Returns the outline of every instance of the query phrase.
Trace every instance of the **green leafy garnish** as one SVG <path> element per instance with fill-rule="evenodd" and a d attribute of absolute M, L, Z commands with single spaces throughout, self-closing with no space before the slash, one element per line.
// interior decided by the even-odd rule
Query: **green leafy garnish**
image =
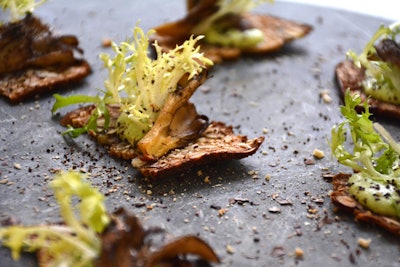
<path fill-rule="evenodd" d="M 392 63 L 384 61 L 380 58 L 376 56 L 376 50 L 375 45 L 377 41 L 386 39 L 395 40 L 400 32 L 400 21 L 387 27 L 382 25 L 377 31 L 366 45 L 363 51 L 359 55 L 353 51 L 348 51 L 347 56 L 351 58 L 356 66 L 365 68 L 366 79 L 363 82 L 364 90 L 366 94 L 383 101 L 396 104 L 400 104 L 400 67 Z"/>
<path fill-rule="evenodd" d="M 227 46 L 242 47 L 242 48 L 255 46 L 264 39 L 264 35 L 261 30 L 253 28 L 244 30 L 230 27 L 229 23 L 226 25 L 220 22 L 225 16 L 242 14 L 267 1 L 274 2 L 273 0 L 238 0 L 234 1 L 230 0 L 219 0 L 216 5 L 218 6 L 218 10 L 210 16 L 199 23 L 193 30 L 193 34 L 205 34 L 205 42 Z"/>
<path fill-rule="evenodd" d="M 104 126 L 106 129 L 109 125 L 109 114 L 108 110 L 105 105 L 105 102 L 98 96 L 76 95 L 65 97 L 58 94 L 53 95 L 56 100 L 52 108 L 53 113 L 62 108 L 71 105 L 87 103 L 95 104 L 95 109 L 92 114 L 85 126 L 81 128 L 68 127 L 68 130 L 63 133 L 64 135 L 68 135 L 75 138 L 82 134 L 89 132 L 90 130 L 95 131 L 98 129 L 97 124 L 97 119 L 104 114 L 105 120 Z"/>
<path fill-rule="evenodd" d="M 85 267 L 92 266 L 93 260 L 97 258 L 101 250 L 101 240 L 98 234 L 103 232 L 109 223 L 110 219 L 103 202 L 105 197 L 85 181 L 80 173 L 76 172 L 66 172 L 56 175 L 50 185 L 54 191 L 54 195 L 60 208 L 60 212 L 65 224 L 55 225 L 21 226 L 12 226 L 0 228 L 0 239 L 3 245 L 9 247 L 12 251 L 12 256 L 15 260 L 19 258 L 22 250 L 29 252 L 40 250 L 43 254 L 49 266 L 78 266 Z M 80 200 L 74 205 L 77 200 Z"/>
<path fill-rule="evenodd" d="M 361 104 L 361 97 L 357 94 L 352 96 L 347 89 L 345 96 L 345 105 L 340 107 L 341 112 L 345 119 L 342 123 L 333 127 L 331 133 L 332 137 L 330 145 L 333 154 L 338 160 L 338 162 L 353 169 L 356 173 L 349 180 L 349 192 L 363 205 L 375 212 L 384 215 L 400 218 L 400 176 L 399 161 L 400 151 L 399 146 L 390 135 L 380 124 L 373 123 L 370 117 L 369 107 L 366 101 L 363 104 L 364 112 L 358 113 L 355 108 Z M 347 137 L 351 138 L 350 143 Z M 386 143 L 385 139 L 390 141 Z"/>
<path fill-rule="evenodd" d="M 149 31 L 146 35 L 140 27 L 135 27 L 133 34 L 133 40 L 128 40 L 119 44 L 112 43 L 112 48 L 115 54 L 113 58 L 107 54 L 101 54 L 100 57 L 108 71 L 108 78 L 105 82 L 105 89 L 103 97 L 78 96 L 62 97 L 55 94 L 56 100 L 52 112 L 69 105 L 81 103 L 92 103 L 96 105 L 96 110 L 85 127 L 76 129 L 70 128 L 66 133 L 75 137 L 89 130 L 97 131 L 97 118 L 103 116 L 108 121 L 107 105 L 116 104 L 120 106 L 121 112 L 116 124 L 116 129 L 121 139 L 125 140 L 134 145 L 150 130 L 158 116 L 168 96 L 176 90 L 180 81 L 184 78 L 189 80 L 213 63 L 199 52 L 200 48 L 196 43 L 202 36 L 191 38 L 167 53 L 162 52 L 161 48 L 155 43 L 156 59 L 149 58 L 149 36 L 155 31 Z"/>
<path fill-rule="evenodd" d="M 54 95 L 56 101 L 51 110 L 53 113 L 59 109 L 71 105 L 83 103 L 99 103 L 101 102 L 101 98 L 97 96 L 78 95 L 74 95 L 66 97 L 57 94 Z"/>
<path fill-rule="evenodd" d="M 0 1 L 0 6 L 5 12 L 5 10 L 9 10 L 11 18 L 11 22 L 14 22 L 20 19 L 28 13 L 32 13 L 36 7 L 46 2 L 48 0 L 38 0 L 40 1 L 34 0 L 4 0 Z"/>

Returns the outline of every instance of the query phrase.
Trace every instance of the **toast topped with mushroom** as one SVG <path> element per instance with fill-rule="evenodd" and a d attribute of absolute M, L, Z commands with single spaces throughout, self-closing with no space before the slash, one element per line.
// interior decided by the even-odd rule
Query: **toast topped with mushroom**
<path fill-rule="evenodd" d="M 266 1 L 254 1 L 250 0 L 240 1 L 210 0 L 187 0 L 187 13 L 185 17 L 177 21 L 167 23 L 154 28 L 156 32 L 151 38 L 151 42 L 155 42 L 166 51 L 172 49 L 177 45 L 181 44 L 192 35 L 196 36 L 203 35 L 206 37 L 200 42 L 202 51 L 216 64 L 226 60 L 235 59 L 244 53 L 247 54 L 263 54 L 276 51 L 283 47 L 287 43 L 305 36 L 312 31 L 312 26 L 304 23 L 300 23 L 270 15 L 250 13 L 249 10 L 258 4 Z"/>
<path fill-rule="evenodd" d="M 155 178 L 173 174 L 193 166 L 217 160 L 242 158 L 254 154 L 263 141 L 264 137 L 248 140 L 247 137 L 233 134 L 232 127 L 220 122 L 210 122 L 207 116 L 198 113 L 194 104 L 189 101 L 194 92 L 207 78 L 207 67 L 213 63 L 200 52 L 200 48 L 196 44 L 202 37 L 191 38 L 167 53 L 156 45 L 157 56 L 154 60 L 148 57 L 149 36 L 152 32 L 145 33 L 137 26 L 134 31 L 134 40 L 130 42 L 123 42 L 118 46 L 113 43 L 115 58 L 102 54 L 102 58 L 109 70 L 109 78 L 105 83 L 106 91 L 104 96 L 75 96 L 65 97 L 55 94 L 56 102 L 53 107 L 53 112 L 71 104 L 92 102 L 93 104 L 81 107 L 66 114 L 61 120 L 61 124 L 69 128 L 65 133 L 73 137 L 87 132 L 99 143 L 107 147 L 110 154 L 119 158 L 131 160 L 133 165 L 144 175 Z"/>
<path fill-rule="evenodd" d="M 54 36 L 51 31 L 49 26 L 45 24 L 38 18 L 29 13 L 24 18 L 15 22 L 10 22 L 0 26 L 0 93 L 12 102 L 17 103 L 28 97 L 47 92 L 52 90 L 69 84 L 78 82 L 90 74 L 91 69 L 89 65 L 84 59 L 77 57 L 77 54 L 82 54 L 77 37 L 70 35 Z"/>
<path fill-rule="evenodd" d="M 345 91 L 349 89 L 352 94 L 359 94 L 363 101 L 367 101 L 371 112 L 375 115 L 391 118 L 400 119 L 400 47 L 396 39 L 400 31 L 400 23 L 398 22 L 388 26 L 381 26 L 367 44 L 362 52 L 358 54 L 351 50 L 347 54 L 348 59 L 337 64 L 335 71 L 338 88 L 344 98 Z M 359 111 L 363 110 L 363 105 L 356 107 Z"/>

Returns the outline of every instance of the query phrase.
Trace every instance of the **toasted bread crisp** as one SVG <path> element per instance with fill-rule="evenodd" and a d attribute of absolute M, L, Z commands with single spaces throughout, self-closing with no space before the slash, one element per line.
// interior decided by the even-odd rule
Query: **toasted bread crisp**
<path fill-rule="evenodd" d="M 122 111 L 119 104 L 107 104 L 107 121 L 104 115 L 96 117 L 96 130 L 88 130 L 88 134 L 92 137 L 101 145 L 105 146 L 111 156 L 127 160 L 131 160 L 133 167 L 137 168 L 144 176 L 156 178 L 174 174 L 187 169 L 195 165 L 200 165 L 219 160 L 230 159 L 239 159 L 254 154 L 263 142 L 264 137 L 260 137 L 250 140 L 245 136 L 235 135 L 231 126 L 227 126 L 221 122 L 209 122 L 208 117 L 197 113 L 195 105 L 189 101 L 190 97 L 207 78 L 207 70 L 189 79 L 182 79 L 177 89 L 169 94 L 154 123 L 141 139 L 131 142 L 118 134 L 118 120 Z M 81 128 L 86 126 L 96 109 L 96 105 L 88 105 L 69 112 L 60 121 L 61 125 L 76 128 Z"/>
<path fill-rule="evenodd" d="M 352 213 L 355 217 L 356 221 L 374 224 L 400 237 L 400 222 L 397 218 L 393 218 L 377 214 L 370 211 L 365 208 L 354 198 L 349 194 L 348 189 L 348 180 L 351 175 L 341 173 L 334 176 L 332 181 L 333 187 L 333 191 L 330 196 L 333 203 L 341 210 Z"/>
<path fill-rule="evenodd" d="M 352 61 L 346 61 L 339 63 L 336 67 L 336 79 L 338 83 L 338 87 L 343 98 L 346 90 L 350 88 L 351 94 L 358 93 L 363 101 L 368 100 L 369 108 L 372 113 L 376 115 L 399 119 L 400 119 L 400 105 L 389 103 L 375 99 L 371 97 L 367 97 L 363 90 L 362 83 L 365 77 L 365 69 L 356 67 Z M 358 107 L 358 111 L 362 111 L 364 107 L 360 106 Z"/>
<path fill-rule="evenodd" d="M 140 157 L 140 153 L 128 143 L 120 140 L 112 127 L 108 128 L 107 133 L 102 133 L 88 132 L 100 145 L 105 146 L 111 156 L 127 160 L 132 160 L 132 165 L 138 169 L 144 176 L 155 178 L 165 177 L 188 169 L 194 166 L 204 165 L 208 163 L 222 160 L 243 158 L 254 154 L 263 142 L 264 137 L 260 137 L 249 140 L 246 136 L 239 135 L 235 135 L 232 129 L 232 126 L 228 126 L 221 122 L 211 122 L 198 138 L 185 146 L 172 151 L 155 161 L 143 161 Z M 61 120 L 61 125 L 66 126 L 70 125 L 74 127 L 83 127 L 88 120 L 95 107 L 96 106 L 85 106 L 66 114 Z M 119 106 L 109 106 L 111 118 L 110 126 L 115 125 L 115 121 L 119 114 Z"/>
<path fill-rule="evenodd" d="M 77 60 L 75 64 L 67 67 L 59 67 L 42 69 L 36 68 L 29 68 L 29 69 L 9 74 L 4 74 L 0 76 L 0 93 L 9 99 L 12 103 L 17 103 L 24 99 L 28 98 L 28 97 L 48 92 L 56 88 L 58 88 L 81 81 L 84 78 L 90 73 L 90 66 L 85 60 Z"/>
<path fill-rule="evenodd" d="M 179 171 L 187 170 L 196 165 L 203 165 L 212 162 L 228 159 L 240 159 L 254 154 L 262 143 L 265 137 L 260 137 L 249 140 L 246 136 L 239 135 L 235 135 L 232 129 L 232 126 L 228 126 L 221 122 L 211 122 L 206 129 L 198 139 L 186 146 L 172 151 L 166 155 L 154 162 L 145 163 L 144 165 L 139 164 L 138 167 L 145 176 L 156 177 L 170 175 Z M 133 160 L 133 164 L 135 164 L 135 160 Z"/>
<path fill-rule="evenodd" d="M 82 50 L 78 46 L 78 41 L 76 37 L 71 35 L 57 36 L 53 36 L 48 26 L 29 13 L 25 18 L 17 22 L 5 24 L 0 27 L 0 93 L 6 97 L 12 102 L 19 102 L 25 98 L 42 93 L 50 91 L 56 88 L 80 81 L 90 73 L 90 66 L 86 61 L 75 57 L 75 52 L 82 53 Z"/>
<path fill-rule="evenodd" d="M 273 52 L 278 50 L 291 41 L 304 37 L 312 31 L 312 26 L 307 24 L 297 22 L 269 15 L 247 13 L 235 16 L 233 19 L 228 19 L 235 23 L 238 28 L 250 29 L 255 28 L 261 30 L 264 34 L 264 40 L 256 46 L 248 48 L 244 48 L 221 46 L 200 42 L 202 52 L 216 64 L 226 60 L 231 60 L 236 59 L 243 54 L 263 54 Z M 182 43 L 193 34 L 192 29 L 203 19 L 211 15 L 218 10 L 217 1 L 211 0 L 188 2 L 188 13 L 184 18 L 175 22 L 168 23 L 155 27 L 156 32 L 151 41 L 155 41 L 166 51 L 174 48 L 178 45 Z"/>

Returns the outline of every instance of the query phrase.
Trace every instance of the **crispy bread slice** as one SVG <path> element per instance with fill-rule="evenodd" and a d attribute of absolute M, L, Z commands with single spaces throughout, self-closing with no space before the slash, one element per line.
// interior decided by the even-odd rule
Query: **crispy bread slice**
<path fill-rule="evenodd" d="M 0 93 L 6 97 L 12 102 L 18 102 L 28 97 L 49 91 L 57 87 L 64 86 L 71 83 L 80 81 L 90 73 L 90 65 L 84 60 L 76 57 L 75 53 L 84 53 L 78 46 L 79 42 L 76 36 L 70 35 L 57 36 L 53 35 L 50 27 L 31 14 L 27 14 L 24 19 L 14 22 L 5 24 L 0 26 Z"/>
<path fill-rule="evenodd" d="M 269 15 L 247 13 L 242 16 L 243 23 L 250 28 L 257 28 L 264 32 L 265 39 L 261 43 L 254 47 L 250 48 L 224 47 L 200 42 L 202 52 L 216 64 L 226 60 L 231 60 L 236 59 L 243 54 L 263 54 L 273 52 L 278 50 L 291 41 L 304 37 L 312 31 L 312 26 L 307 24 L 297 22 Z M 155 28 L 156 32 L 151 39 L 152 42 L 156 41 L 165 51 L 172 49 L 189 38 L 192 33 L 190 31 L 191 19 L 187 17 L 179 21 L 165 24 Z M 176 31 L 184 31 L 177 34 L 173 32 Z M 190 25 L 183 27 L 183 25 Z"/>
<path fill-rule="evenodd" d="M 356 67 L 352 61 L 345 61 L 338 63 L 335 69 L 336 78 L 342 97 L 344 97 L 346 89 L 350 89 L 351 93 L 358 93 L 363 101 L 367 100 L 368 102 L 371 113 L 381 116 L 393 118 L 400 119 L 400 105 L 393 104 L 378 100 L 371 97 L 368 98 L 365 94 L 362 86 L 362 82 L 365 77 L 365 69 Z M 364 107 L 360 106 L 357 111 L 362 111 Z"/>
<path fill-rule="evenodd" d="M 0 93 L 9 99 L 12 103 L 17 103 L 29 97 L 50 91 L 56 88 L 59 88 L 73 83 L 77 83 L 90 74 L 91 70 L 89 64 L 83 60 L 77 60 L 75 64 L 65 67 L 39 68 L 31 68 L 13 73 L 0 75 Z"/>
<path fill-rule="evenodd" d="M 332 181 L 333 187 L 333 191 L 330 196 L 333 203 L 341 210 L 352 213 L 354 216 L 356 221 L 374 224 L 400 237 L 400 220 L 398 219 L 385 216 L 374 213 L 366 209 L 352 197 L 349 193 L 347 184 L 348 180 L 351 175 L 341 173 L 334 176 Z"/>
<path fill-rule="evenodd" d="M 117 106 L 109 107 L 111 118 L 111 126 L 106 133 L 100 133 L 90 132 L 89 134 L 101 145 L 105 146 L 111 156 L 127 160 L 132 160 L 132 165 L 138 169 L 144 176 L 158 178 L 172 175 L 195 166 L 202 165 L 212 162 L 229 159 L 240 159 L 254 154 L 263 142 L 264 137 L 260 137 L 248 140 L 246 136 L 239 135 L 235 135 L 232 129 L 232 126 L 228 126 L 221 122 L 211 122 L 207 127 L 200 137 L 184 147 L 176 149 L 170 152 L 156 161 L 144 161 L 140 160 L 140 154 L 130 144 L 119 139 L 112 127 L 120 111 Z M 81 127 L 85 125 L 95 107 L 93 106 L 85 106 L 66 114 L 61 120 L 61 125 L 65 126 L 70 125 L 74 127 Z"/>
<path fill-rule="evenodd" d="M 235 135 L 231 127 L 221 122 L 214 122 L 216 121 L 210 123 L 201 136 L 193 142 L 186 146 L 172 151 L 166 155 L 154 162 L 145 163 L 144 165 L 139 164 L 138 167 L 145 176 L 156 177 L 171 175 L 178 172 L 189 169 L 194 166 L 205 165 L 205 164 L 221 160 L 232 159 L 240 159 L 254 154 L 262 143 L 265 137 L 260 137 L 249 140 L 246 136 L 240 135 Z M 133 159 L 133 165 L 135 165 L 135 159 Z"/>

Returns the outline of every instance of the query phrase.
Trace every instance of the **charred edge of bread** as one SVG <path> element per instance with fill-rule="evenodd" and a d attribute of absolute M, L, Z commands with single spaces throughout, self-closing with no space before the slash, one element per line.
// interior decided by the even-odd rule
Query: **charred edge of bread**
<path fill-rule="evenodd" d="M 232 126 L 228 126 L 221 122 L 211 122 L 199 138 L 185 147 L 173 150 L 166 155 L 155 162 L 147 162 L 143 165 L 136 168 L 145 176 L 156 178 L 172 175 L 182 171 L 187 170 L 194 166 L 202 165 L 219 160 L 238 159 L 252 155 L 256 152 L 264 140 L 264 137 L 260 137 L 249 140 L 246 136 L 238 135 L 234 134 Z M 137 151 L 128 143 L 120 140 L 111 126 L 107 133 L 101 133 L 89 132 L 90 136 L 99 144 L 105 147 L 110 155 L 114 157 L 126 160 L 131 160 L 138 157 Z M 60 121 L 61 125 L 65 126 L 82 127 L 85 125 L 94 109 L 94 106 L 85 106 L 72 111 L 66 114 Z M 111 116 L 111 121 L 115 120 L 117 113 L 116 107 L 109 108 Z"/>
<path fill-rule="evenodd" d="M 304 23 L 300 23 L 293 21 L 269 15 L 264 15 L 248 13 L 243 15 L 246 21 L 248 21 L 250 25 L 263 31 L 265 38 L 263 42 L 252 48 L 242 49 L 235 47 L 225 47 L 209 44 L 203 42 L 200 44 L 205 56 L 211 59 L 216 64 L 221 62 L 224 60 L 232 60 L 236 59 L 242 55 L 242 53 L 249 54 L 263 54 L 276 51 L 283 47 L 286 44 L 292 41 L 303 37 L 309 34 L 313 30 L 312 26 Z M 151 38 L 151 43 L 157 42 L 163 49 L 164 51 L 168 51 L 174 48 L 178 44 L 182 44 L 185 40 L 180 36 L 176 38 L 172 36 L 167 36 L 155 33 Z"/>
<path fill-rule="evenodd" d="M 400 105 L 397 105 L 381 101 L 370 97 L 368 98 L 365 94 L 362 86 L 362 82 L 365 78 L 365 69 L 356 67 L 352 61 L 345 61 L 338 63 L 335 69 L 336 79 L 342 98 L 344 98 L 345 93 L 347 89 L 350 89 L 351 93 L 356 93 L 360 94 L 362 101 L 367 100 L 369 105 L 370 112 L 374 114 L 379 116 L 400 119 Z M 359 106 L 357 110 L 359 112 L 363 112 L 363 107 Z"/>
<path fill-rule="evenodd" d="M 4 74 L 0 76 L 0 93 L 7 98 L 13 103 L 17 103 L 32 96 L 49 92 L 57 88 L 60 88 L 70 84 L 79 82 L 91 73 L 91 68 L 87 61 L 83 60 L 76 60 L 76 63 L 67 67 L 63 66 L 58 66 L 46 68 L 30 68 L 10 74 Z"/>
<path fill-rule="evenodd" d="M 339 209 L 353 214 L 356 221 L 374 224 L 400 237 L 400 220 L 398 219 L 385 216 L 374 213 L 370 211 L 365 208 L 355 199 L 349 194 L 348 189 L 348 180 L 351 175 L 341 173 L 334 176 L 332 181 L 333 187 L 333 191 L 330 196 L 332 201 Z"/>
<path fill-rule="evenodd" d="M 232 127 L 220 122 L 213 121 L 196 141 L 182 148 L 176 149 L 172 151 L 155 162 L 144 165 L 139 168 L 142 174 L 146 176 L 155 178 L 167 176 L 179 172 L 190 169 L 191 167 L 198 166 L 217 161 L 232 159 L 240 159 L 254 154 L 258 149 L 264 140 L 264 137 L 260 137 L 248 140 L 247 136 L 237 135 L 233 132 Z"/>
<path fill-rule="evenodd" d="M 80 128 L 84 126 L 87 122 L 92 113 L 96 106 L 94 105 L 90 105 L 82 107 L 81 107 L 69 112 L 61 118 L 60 123 L 63 126 L 71 126 L 75 128 Z"/>

